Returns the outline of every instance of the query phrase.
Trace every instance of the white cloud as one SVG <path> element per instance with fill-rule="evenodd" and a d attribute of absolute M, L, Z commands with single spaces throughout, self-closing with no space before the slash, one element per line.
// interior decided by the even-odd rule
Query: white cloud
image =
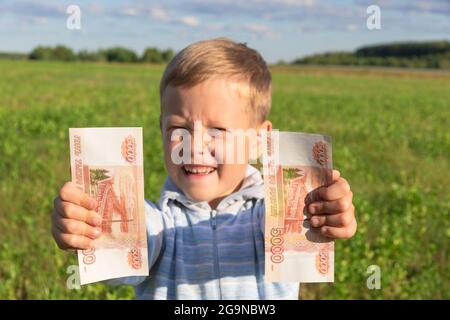
<path fill-rule="evenodd" d="M 315 5 L 317 1 L 313 0 L 272 0 L 274 2 L 278 4 L 289 6 L 302 6 L 311 7 Z"/>
<path fill-rule="evenodd" d="M 347 24 L 346 29 L 348 31 L 353 32 L 351 31 L 356 31 L 358 28 L 356 24 Z"/>
<path fill-rule="evenodd" d="M 129 6 L 121 8 L 116 12 L 120 15 L 132 17 L 150 17 L 160 21 L 166 21 L 170 20 L 168 12 L 164 9 L 160 7 L 155 7 L 135 6 Z"/>
<path fill-rule="evenodd" d="M 34 17 L 30 17 L 30 21 L 37 24 L 47 24 L 48 22 L 48 17 L 42 16 L 38 16 Z"/>
<path fill-rule="evenodd" d="M 161 8 L 157 7 L 154 7 L 150 9 L 150 14 L 153 18 L 164 21 L 167 21 L 169 18 L 167 11 Z"/>
<path fill-rule="evenodd" d="M 120 10 L 119 13 L 126 16 L 136 17 L 141 15 L 141 11 L 137 8 L 133 7 L 125 7 Z"/>
<path fill-rule="evenodd" d="M 180 22 L 185 25 L 189 26 L 194 27 L 198 26 L 200 23 L 199 19 L 197 17 L 191 16 L 185 16 L 181 18 L 180 17 L 179 22 Z"/>
<path fill-rule="evenodd" d="M 61 4 L 57 4 L 46 1 L 39 2 L 33 1 L 19 1 L 15 2 L 0 2 L 0 14 L 5 13 L 11 13 L 17 15 L 23 16 L 40 17 L 58 17 L 65 14 L 66 7 Z"/>
<path fill-rule="evenodd" d="M 275 32 L 269 27 L 265 25 L 259 24 L 247 24 L 245 25 L 244 26 L 244 30 L 248 31 L 258 36 L 269 38 L 275 36 Z"/>
<path fill-rule="evenodd" d="M 101 6 L 97 4 L 91 4 L 86 7 L 87 11 L 91 13 L 97 14 L 99 15 L 104 13 L 104 8 Z"/>
<path fill-rule="evenodd" d="M 225 25 L 222 23 L 210 23 L 205 26 L 205 30 L 212 31 L 222 31 L 226 29 Z"/>

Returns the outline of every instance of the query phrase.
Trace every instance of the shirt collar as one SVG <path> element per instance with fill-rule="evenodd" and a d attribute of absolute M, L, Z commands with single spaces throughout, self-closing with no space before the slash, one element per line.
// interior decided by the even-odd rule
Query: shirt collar
<path fill-rule="evenodd" d="M 260 171 L 251 165 L 248 165 L 246 171 L 246 175 L 242 184 L 239 190 L 227 196 L 221 200 L 216 209 L 219 212 L 236 201 L 250 199 L 258 199 L 264 197 L 263 179 Z M 181 203 L 186 207 L 193 210 L 202 210 L 211 211 L 212 209 L 207 201 L 196 202 L 187 197 L 183 192 L 172 180 L 169 176 L 167 176 L 161 192 L 159 203 L 160 208 L 164 210 L 167 206 L 169 200 L 176 200 Z"/>

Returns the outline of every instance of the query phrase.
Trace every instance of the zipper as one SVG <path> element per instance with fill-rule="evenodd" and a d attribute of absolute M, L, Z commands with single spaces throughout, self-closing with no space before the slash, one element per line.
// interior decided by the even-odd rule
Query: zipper
<path fill-rule="evenodd" d="M 217 221 L 216 217 L 217 211 L 212 209 L 211 214 L 211 224 L 213 236 L 213 250 L 214 270 L 217 277 L 218 291 L 219 295 L 219 299 L 222 299 L 222 292 L 221 288 L 220 271 L 218 254 L 217 235 Z"/>
<path fill-rule="evenodd" d="M 216 230 L 217 226 L 216 217 L 216 210 L 212 210 L 211 213 L 211 225 L 213 230 Z"/>

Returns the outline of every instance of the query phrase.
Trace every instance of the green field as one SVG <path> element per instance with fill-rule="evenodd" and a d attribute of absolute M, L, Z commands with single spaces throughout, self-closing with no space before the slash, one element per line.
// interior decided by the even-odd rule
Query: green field
<path fill-rule="evenodd" d="M 450 236 L 449 212 L 450 148 L 450 73 L 369 71 L 357 69 L 279 68 L 273 70 L 274 89 L 273 104 L 270 118 L 276 129 L 323 133 L 333 136 L 333 164 L 352 185 L 359 228 L 354 239 L 336 241 L 335 284 L 302 286 L 302 294 L 305 299 L 404 298 L 450 298 L 449 242 Z M 98 126 L 140 126 L 144 127 L 145 171 L 145 194 L 148 199 L 156 201 L 165 177 L 158 121 L 159 113 L 158 84 L 163 70 L 162 66 L 14 61 L 0 60 L 0 299 L 126 299 L 135 297 L 131 287 L 110 288 L 102 284 L 88 285 L 79 290 L 66 289 L 67 266 L 77 264 L 76 255 L 58 250 L 50 235 L 50 219 L 54 197 L 64 182 L 70 179 L 68 128 Z M 381 290 L 369 290 L 366 285 L 367 269 L 371 264 L 381 267 Z"/>

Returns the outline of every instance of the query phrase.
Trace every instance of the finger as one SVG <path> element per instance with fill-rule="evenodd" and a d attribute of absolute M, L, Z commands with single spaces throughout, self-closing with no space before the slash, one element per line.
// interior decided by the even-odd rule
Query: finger
<path fill-rule="evenodd" d="M 309 205 L 307 211 L 312 214 L 335 214 L 344 212 L 349 210 L 352 205 L 352 200 L 353 196 L 351 192 L 343 197 L 339 199 L 332 201 L 318 201 L 313 203 Z"/>
<path fill-rule="evenodd" d="M 340 172 L 337 170 L 332 170 L 331 179 L 331 183 L 328 184 L 311 191 L 305 199 L 305 204 L 307 205 L 313 202 L 321 200 L 321 193 L 325 190 L 323 190 L 337 182 L 340 178 Z"/>
<path fill-rule="evenodd" d="M 87 237 L 78 235 L 61 233 L 59 229 L 58 230 L 56 226 L 52 226 L 52 231 L 54 238 L 59 248 L 65 250 L 76 250 L 80 249 L 84 250 L 92 248 L 95 246 L 95 241 Z"/>
<path fill-rule="evenodd" d="M 96 212 L 92 210 L 88 210 L 83 207 L 74 204 L 70 202 L 62 201 L 55 201 L 55 208 L 60 216 L 63 218 L 72 219 L 85 222 L 93 226 L 100 226 L 102 222 L 102 216 Z"/>
<path fill-rule="evenodd" d="M 337 170 L 332 170 L 332 181 L 337 181 L 340 177 L 340 172 Z"/>
<path fill-rule="evenodd" d="M 352 207 L 351 209 L 343 213 L 331 215 L 321 215 L 313 216 L 310 220 L 311 226 L 315 227 L 319 227 L 324 225 L 334 227 L 346 227 L 352 224 L 354 219 L 355 219 L 354 212 L 354 208 Z"/>
<path fill-rule="evenodd" d="M 322 226 L 320 230 L 321 234 L 327 237 L 332 238 L 351 238 L 356 232 L 357 227 L 357 223 L 354 219 L 350 226 L 344 227 L 340 227 Z"/>
<path fill-rule="evenodd" d="M 331 185 L 327 186 L 323 186 L 316 189 L 312 191 L 312 202 L 323 200 L 329 201 L 339 199 L 351 192 L 350 187 L 348 183 L 344 178 L 340 177 L 338 180 L 334 181 Z"/>
<path fill-rule="evenodd" d="M 84 236 L 94 239 L 98 238 L 101 234 L 101 227 L 93 227 L 81 221 L 76 220 L 72 219 L 67 219 L 63 218 L 55 221 L 55 226 L 64 234 L 70 234 Z"/>
<path fill-rule="evenodd" d="M 96 206 L 96 200 L 86 194 L 75 186 L 75 184 L 71 182 L 66 182 L 62 188 L 61 188 L 59 196 L 62 201 L 66 201 L 83 207 L 89 210 L 93 210 Z"/>

